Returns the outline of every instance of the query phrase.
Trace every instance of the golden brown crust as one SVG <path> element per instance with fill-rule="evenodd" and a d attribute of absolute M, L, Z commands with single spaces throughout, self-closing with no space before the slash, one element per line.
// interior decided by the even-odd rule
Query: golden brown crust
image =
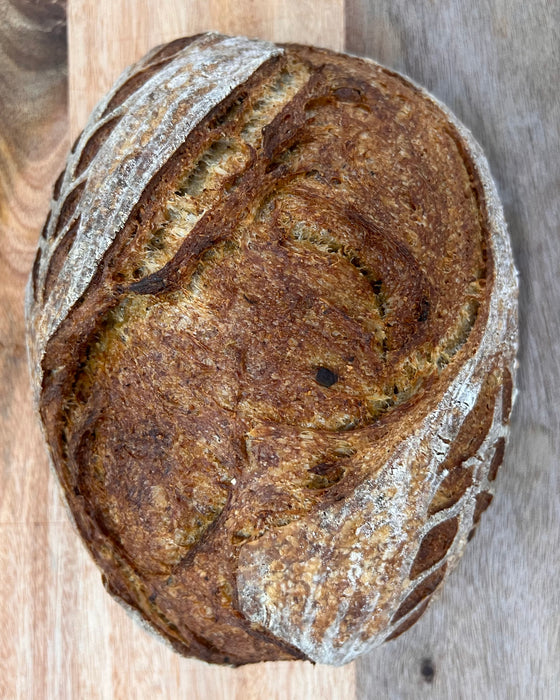
<path fill-rule="evenodd" d="M 471 460 L 486 451 L 488 433 L 512 401 L 501 389 L 504 372 L 498 354 L 511 366 L 514 347 L 496 344 L 479 359 L 488 324 L 495 278 L 493 234 L 480 175 L 463 137 L 446 113 L 406 80 L 370 62 L 306 47 L 286 46 L 282 55 L 271 57 L 203 117 L 146 186 L 125 223 L 98 264 L 90 284 L 45 345 L 40 410 L 56 468 L 78 526 L 115 595 L 137 610 L 182 653 L 215 662 L 238 664 L 267 659 L 310 658 L 339 664 L 362 649 L 355 640 L 395 636 L 418 616 L 464 542 L 465 521 L 489 505 L 487 494 L 472 501 L 487 473 Z M 450 410 L 448 433 L 454 440 L 444 456 L 428 469 L 429 447 L 417 449 L 405 465 L 407 483 L 386 481 L 387 459 L 443 405 L 457 372 L 471 361 L 478 400 L 462 399 L 468 411 Z M 179 51 L 188 51 L 197 41 L 178 44 L 124 83 L 103 109 L 104 122 L 82 148 L 75 177 L 85 175 L 121 117 L 110 115 Z M 79 225 L 83 181 L 67 197 L 52 228 L 64 234 L 42 277 L 35 270 L 35 289 L 42 279 L 41 299 L 52 293 Z M 387 546 L 382 580 L 354 566 L 351 552 L 369 518 L 375 525 L 365 550 L 372 568 Z M 384 516 L 380 503 L 393 497 L 397 515 Z M 352 599 L 336 619 L 331 616 L 351 589 Z M 289 615 L 275 623 L 275 611 L 289 605 Z M 502 437 L 488 479 L 495 478 Z M 321 579 L 330 566 L 340 574 Z M 429 427 L 424 440 L 438 435 Z"/>

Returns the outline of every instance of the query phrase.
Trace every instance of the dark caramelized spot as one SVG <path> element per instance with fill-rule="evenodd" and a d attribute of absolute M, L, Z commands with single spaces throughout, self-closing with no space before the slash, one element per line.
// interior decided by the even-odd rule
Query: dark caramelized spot
<path fill-rule="evenodd" d="M 422 600 L 431 595 L 443 580 L 447 565 L 445 562 L 444 565 L 435 571 L 413 590 L 400 606 L 391 621 L 395 622 L 406 615 L 416 607 Z"/>
<path fill-rule="evenodd" d="M 502 401 L 502 417 L 503 423 L 508 424 L 512 408 L 512 403 L 513 383 L 512 376 L 509 369 L 505 368 L 503 380 Z"/>
<path fill-rule="evenodd" d="M 47 236 L 48 227 L 50 222 L 52 211 L 49 211 L 45 222 L 41 232 L 41 237 L 46 240 Z"/>
<path fill-rule="evenodd" d="M 430 300 L 425 297 L 423 297 L 420 304 L 420 312 L 418 317 L 418 321 L 422 323 L 428 320 L 430 312 Z"/>
<path fill-rule="evenodd" d="M 141 279 L 137 282 L 132 283 L 129 288 L 130 291 L 140 295 L 149 294 L 156 294 L 162 291 L 166 288 L 166 280 L 162 272 L 158 272 Z M 140 268 L 136 269 L 132 275 L 135 276 L 142 272 Z"/>
<path fill-rule="evenodd" d="M 71 148 L 71 153 L 74 154 L 81 138 L 82 138 L 83 132 L 82 130 L 79 135 L 76 138 Z"/>
<path fill-rule="evenodd" d="M 429 597 L 418 606 L 417 610 L 390 635 L 386 639 L 385 641 L 389 641 L 399 636 L 415 624 L 425 611 L 429 602 Z"/>
<path fill-rule="evenodd" d="M 489 470 L 488 477 L 489 481 L 495 480 L 499 468 L 503 461 L 505 449 L 505 438 L 501 437 L 496 443 L 495 447 L 495 451 Z"/>
<path fill-rule="evenodd" d="M 446 458 L 440 467 L 441 472 L 446 468 L 451 472 L 460 464 L 475 455 L 484 441 L 492 425 L 496 397 L 499 390 L 495 375 L 491 374 L 487 379 L 481 390 L 474 406 L 463 422 L 458 434 L 452 445 Z"/>
<path fill-rule="evenodd" d="M 38 276 L 40 264 L 41 256 L 41 251 L 40 247 L 37 251 L 32 270 L 32 288 L 33 298 L 36 302 L 37 298 L 37 292 Z"/>
<path fill-rule="evenodd" d="M 72 219 L 85 187 L 86 183 L 84 180 L 70 192 L 65 199 L 61 209 L 56 227 L 52 235 L 52 239 L 55 240 L 64 228 Z"/>
<path fill-rule="evenodd" d="M 54 185 L 53 190 L 53 200 L 57 201 L 59 197 L 62 184 L 66 170 L 64 169 L 59 175 Z"/>
<path fill-rule="evenodd" d="M 472 483 L 472 467 L 467 469 L 458 466 L 450 472 L 450 473 L 444 480 L 435 495 L 430 505 L 428 512 L 429 516 L 448 508 L 457 503 Z"/>
<path fill-rule="evenodd" d="M 445 556 L 455 537 L 458 529 L 458 519 L 455 517 L 441 523 L 430 530 L 425 536 L 420 545 L 419 550 L 411 568 L 410 578 L 414 579 L 424 571 L 430 568 Z"/>
<path fill-rule="evenodd" d="M 57 279 L 61 269 L 73 243 L 80 223 L 79 217 L 67 232 L 59 243 L 50 260 L 45 279 L 44 288 L 44 298 L 48 297 Z"/>
<path fill-rule="evenodd" d="M 74 177 L 78 178 L 89 165 L 111 133 L 121 117 L 115 117 L 104 124 L 91 136 L 82 150 L 80 158 L 75 171 Z"/>
<path fill-rule="evenodd" d="M 482 514 L 489 506 L 493 499 L 493 495 L 488 492 L 483 492 L 477 495 L 475 509 L 473 517 L 473 522 L 476 526 L 479 522 Z"/>
<path fill-rule="evenodd" d="M 338 375 L 331 370 L 323 366 L 319 366 L 316 371 L 315 379 L 318 384 L 325 387 L 330 387 L 335 384 L 338 380 Z"/>

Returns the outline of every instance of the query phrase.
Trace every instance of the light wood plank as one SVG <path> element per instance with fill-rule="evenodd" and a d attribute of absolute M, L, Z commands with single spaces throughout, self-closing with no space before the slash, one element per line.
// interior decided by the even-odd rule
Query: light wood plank
<path fill-rule="evenodd" d="M 353 664 L 339 670 L 297 662 L 247 666 L 237 670 L 209 666 L 200 662 L 183 659 L 139 628 L 104 592 L 94 573 L 86 576 L 83 569 L 79 574 L 80 582 L 72 587 L 74 598 L 61 609 L 66 621 L 60 624 L 73 626 L 83 617 L 85 600 L 73 602 L 79 588 L 90 599 L 86 613 L 88 620 L 99 619 L 101 627 L 95 634 L 80 636 L 81 649 L 68 672 L 80 676 L 66 686 L 52 687 L 57 697 L 77 697 L 69 693 L 95 692 L 90 697 L 137 697 L 231 698 L 237 700 L 300 698 L 304 700 L 318 697 L 348 699 L 355 697 L 355 673 Z M 72 0 L 68 7 L 69 29 L 69 112 L 73 138 L 81 130 L 90 110 L 127 65 L 140 57 L 151 47 L 179 37 L 210 29 L 230 34 L 242 33 L 278 41 L 306 41 L 340 50 L 344 41 L 343 0 L 325 0 L 317 6 L 309 0 L 214 2 L 193 1 L 183 2 L 168 0 L 159 4 L 155 13 L 153 3 L 124 0 L 94 3 L 89 0 Z M 111 668 L 110 678 L 96 691 L 87 684 L 105 668 L 104 664 Z M 59 551 L 56 559 L 66 558 L 67 547 L 72 546 L 72 556 L 78 556 L 73 543 L 67 542 Z M 70 637 L 62 640 L 61 655 L 70 649 Z M 100 642 L 103 648 L 94 664 L 90 656 L 96 653 Z M 62 577 L 57 586 L 58 590 L 70 583 Z M 315 15 L 312 28 L 307 21 L 311 14 Z M 87 659 L 90 665 L 83 667 L 80 662 Z M 90 610 L 97 611 L 92 618 Z"/>

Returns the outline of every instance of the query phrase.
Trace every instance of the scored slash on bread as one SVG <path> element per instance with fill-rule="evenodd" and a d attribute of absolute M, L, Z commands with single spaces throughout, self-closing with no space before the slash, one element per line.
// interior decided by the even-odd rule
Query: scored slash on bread
<path fill-rule="evenodd" d="M 312 48 L 206 34 L 158 47 L 125 73 L 93 113 L 57 184 L 28 289 L 29 352 L 36 400 L 53 463 L 78 530 L 103 573 L 106 588 L 184 654 L 217 663 L 241 664 L 263 660 L 303 658 L 340 665 L 411 626 L 455 564 L 492 495 L 491 488 L 503 455 L 511 405 L 517 334 L 517 280 L 501 208 L 481 149 L 462 125 L 437 101 L 403 77 L 370 61 Z"/>

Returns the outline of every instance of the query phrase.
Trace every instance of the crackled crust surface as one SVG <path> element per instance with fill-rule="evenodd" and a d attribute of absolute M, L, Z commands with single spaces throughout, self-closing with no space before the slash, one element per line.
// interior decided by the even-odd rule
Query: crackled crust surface
<path fill-rule="evenodd" d="M 53 462 L 76 524 L 105 577 L 107 587 L 183 653 L 221 664 L 301 657 L 339 665 L 402 631 L 418 618 L 462 552 L 468 536 L 492 498 L 491 487 L 503 455 L 511 402 L 516 335 L 516 279 L 501 210 L 482 154 L 470 136 L 441 105 L 404 78 L 368 61 L 301 46 L 284 46 L 208 34 L 160 47 L 126 72 L 91 117 L 59 181 L 28 290 L 30 349 L 36 396 Z"/>

